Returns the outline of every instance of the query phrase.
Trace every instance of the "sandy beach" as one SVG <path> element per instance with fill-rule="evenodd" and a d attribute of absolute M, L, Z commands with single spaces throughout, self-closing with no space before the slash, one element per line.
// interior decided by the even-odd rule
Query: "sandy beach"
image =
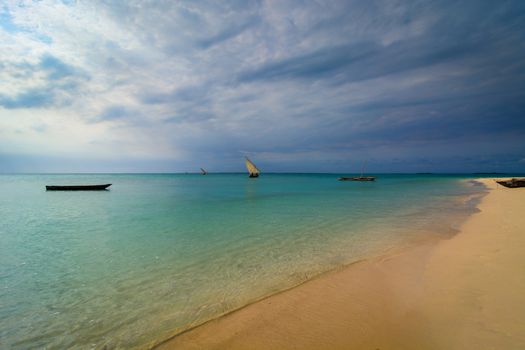
<path fill-rule="evenodd" d="M 482 179 L 489 191 L 478 206 L 480 212 L 473 215 L 463 224 L 459 233 L 449 239 L 430 241 L 383 256 L 359 262 L 338 271 L 330 272 L 290 290 L 272 296 L 177 336 L 157 346 L 156 349 L 524 349 L 525 344 L 525 188 L 509 189 L 499 186 L 491 179 Z"/>

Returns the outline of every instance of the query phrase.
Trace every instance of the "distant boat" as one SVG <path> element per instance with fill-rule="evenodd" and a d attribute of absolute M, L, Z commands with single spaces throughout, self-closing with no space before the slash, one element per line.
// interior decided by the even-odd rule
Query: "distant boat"
<path fill-rule="evenodd" d="M 102 190 L 106 190 L 112 184 L 103 184 L 99 185 L 75 185 L 57 186 L 53 185 L 49 186 L 46 186 L 46 190 L 49 191 L 89 191 Z"/>
<path fill-rule="evenodd" d="M 259 176 L 260 172 L 259 170 L 253 162 L 247 157 L 244 158 L 246 158 L 245 161 L 246 166 L 249 173 L 249 177 L 252 178 L 256 178 Z"/>
<path fill-rule="evenodd" d="M 358 177 L 341 177 L 337 179 L 340 181 L 375 181 L 375 177 L 370 176 L 364 177 L 366 176 L 360 176 Z"/>
<path fill-rule="evenodd" d="M 207 175 L 208 174 L 206 170 L 202 168 L 200 168 L 202 176 L 203 175 Z"/>
<path fill-rule="evenodd" d="M 525 178 L 519 179 L 514 178 L 509 180 L 495 181 L 499 184 L 506 187 L 510 188 L 514 188 L 525 187 Z"/>
<path fill-rule="evenodd" d="M 364 172 L 364 167 L 365 169 L 366 162 L 365 162 L 362 167 L 361 175 L 357 177 L 341 177 L 337 179 L 340 181 L 375 181 L 375 177 L 371 176 L 363 176 Z"/>

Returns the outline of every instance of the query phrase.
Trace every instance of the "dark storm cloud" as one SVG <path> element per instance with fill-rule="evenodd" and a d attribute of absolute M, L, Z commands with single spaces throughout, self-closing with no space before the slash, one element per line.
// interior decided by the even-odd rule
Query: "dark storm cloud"
<path fill-rule="evenodd" d="M 29 63 L 22 57 L 10 57 L 0 62 L 0 73 L 5 72 L 17 88 L 12 91 L 0 90 L 0 104 L 7 109 L 65 106 L 76 95 L 91 101 L 74 110 L 89 125 L 100 122 L 109 127 L 118 123 L 123 138 L 129 125 L 129 139 L 136 140 L 137 133 L 155 141 L 143 154 L 170 156 L 174 153 L 186 154 L 189 167 L 193 159 L 202 159 L 226 170 L 241 170 L 235 166 L 245 153 L 256 155 L 266 170 L 293 171 L 327 171 L 368 158 L 380 170 L 419 169 L 427 165 L 433 172 L 441 166 L 460 171 L 462 161 L 466 169 L 489 168 L 491 163 L 511 169 L 525 169 L 525 69 L 525 2 L 521 1 L 337 1 L 284 1 L 94 2 L 94 16 L 81 23 L 98 23 L 88 31 L 77 28 L 69 16 L 58 16 L 64 27 L 42 32 L 37 31 L 45 19 L 37 17 L 32 28 L 29 19 L 22 22 L 24 32 L 33 30 L 38 39 L 48 35 L 50 53 L 38 56 Z M 16 19 L 6 11 L 1 15 L 9 20 L 3 29 L 7 34 L 20 32 Z M 77 2 L 59 6 L 81 17 L 90 9 Z M 59 45 L 67 41 L 61 35 L 71 33 L 69 52 Z M 83 55 L 68 55 L 79 48 Z M 51 129 L 53 121 L 43 120 Z"/>

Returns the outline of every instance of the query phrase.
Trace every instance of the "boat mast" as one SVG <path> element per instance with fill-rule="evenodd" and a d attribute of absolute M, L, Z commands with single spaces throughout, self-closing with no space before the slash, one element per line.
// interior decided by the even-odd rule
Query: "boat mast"
<path fill-rule="evenodd" d="M 361 171 L 361 173 L 360 177 L 363 177 L 364 173 L 364 169 L 366 165 L 366 161 L 367 163 L 366 159 L 363 163 Z"/>

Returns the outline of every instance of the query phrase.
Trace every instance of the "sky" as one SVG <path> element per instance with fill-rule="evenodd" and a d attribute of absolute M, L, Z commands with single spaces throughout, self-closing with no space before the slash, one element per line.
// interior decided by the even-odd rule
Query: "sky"
<path fill-rule="evenodd" d="M 245 171 L 243 158 L 248 155 L 263 172 L 356 172 L 366 162 L 368 172 L 525 172 L 525 0 L 512 1 L 389 1 L 247 1 L 12 1 L 0 0 L 0 172 L 195 172 L 202 166 L 211 172 Z"/>

